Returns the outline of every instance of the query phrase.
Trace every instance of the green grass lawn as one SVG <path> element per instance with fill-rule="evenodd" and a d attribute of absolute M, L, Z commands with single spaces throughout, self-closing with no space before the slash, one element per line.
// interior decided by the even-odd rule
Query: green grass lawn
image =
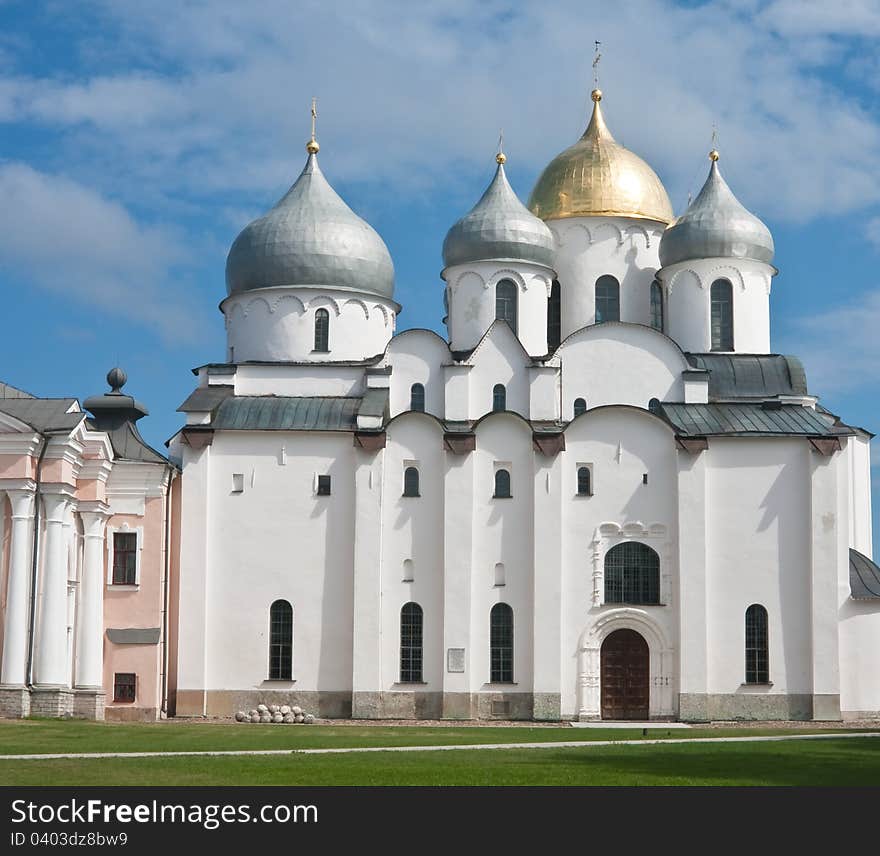
<path fill-rule="evenodd" d="M 103 786 L 132 785 L 286 785 L 290 786 L 353 785 L 821 785 L 825 786 L 880 785 L 880 738 L 744 744 L 621 746 L 547 749 L 475 750 L 311 756 L 259 756 L 27 761 L 0 761 L 0 779 L 5 785 L 19 786 L 99 784 Z"/>
<path fill-rule="evenodd" d="M 195 723 L 117 724 L 50 720 L 0 721 L 0 755 L 57 752 L 174 751 L 432 745 L 607 740 L 608 747 L 476 750 L 311 756 L 168 757 L 123 759 L 0 760 L 0 783 L 7 786 L 60 785 L 385 785 L 880 785 L 880 738 L 760 743 L 615 746 L 615 740 L 643 738 L 642 730 L 578 729 L 563 727 L 414 727 L 344 725 L 276 726 Z M 796 731 L 762 728 L 669 730 L 661 726 L 647 730 L 649 739 L 816 733 L 824 729 L 805 727 Z"/>

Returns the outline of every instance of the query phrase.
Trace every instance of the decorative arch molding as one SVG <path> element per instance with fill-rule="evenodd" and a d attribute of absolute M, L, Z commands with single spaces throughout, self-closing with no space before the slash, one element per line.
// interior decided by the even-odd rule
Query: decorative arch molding
<path fill-rule="evenodd" d="M 380 313 L 383 317 L 384 325 L 387 329 L 388 325 L 393 325 L 394 317 L 394 313 L 390 312 L 386 307 L 379 303 L 375 303 L 372 308 Z M 367 315 L 368 319 L 369 315 Z"/>
<path fill-rule="evenodd" d="M 365 320 L 369 320 L 370 316 L 370 312 L 369 308 L 366 303 L 362 300 L 355 298 L 349 298 L 344 302 L 344 306 L 354 305 L 360 307 L 364 314 Z"/>
<path fill-rule="evenodd" d="M 473 270 L 466 270 L 457 277 L 454 282 L 449 284 L 450 296 L 462 286 L 468 277 L 473 277 L 481 287 L 485 288 L 486 284 L 484 278 L 477 272 Z"/>
<path fill-rule="evenodd" d="M 304 302 L 297 295 L 291 294 L 283 294 L 278 296 L 270 308 L 271 313 L 277 312 L 283 301 L 289 301 L 293 306 L 294 311 L 297 311 L 300 315 L 304 313 L 306 308 Z"/>
<path fill-rule="evenodd" d="M 667 283 L 667 295 L 671 295 L 673 288 L 685 274 L 689 274 L 695 281 L 699 288 L 705 290 L 705 285 L 703 279 L 699 273 L 692 268 L 682 268 L 671 275 Z"/>
<path fill-rule="evenodd" d="M 511 269 L 502 269 L 495 272 L 484 284 L 484 288 L 488 289 L 496 286 L 502 279 L 508 279 L 514 282 L 518 287 L 521 292 L 526 292 L 527 286 L 524 277 L 518 271 Z"/>
<path fill-rule="evenodd" d="M 606 610 L 596 617 L 580 634 L 578 646 L 578 719 L 583 720 L 601 719 L 601 646 L 609 635 L 617 630 L 628 629 L 639 633 L 647 642 L 649 650 L 649 718 L 673 717 L 675 713 L 673 702 L 674 692 L 674 652 L 668 636 L 659 622 L 645 610 L 637 607 L 624 606 Z"/>
<path fill-rule="evenodd" d="M 625 236 L 624 232 L 617 224 L 605 221 L 597 224 L 590 229 L 585 227 L 589 236 L 589 242 L 591 245 L 597 242 L 602 232 L 606 230 L 610 230 L 613 236 L 616 236 L 617 246 L 619 249 L 625 242 Z"/>
<path fill-rule="evenodd" d="M 739 290 L 744 292 L 746 287 L 744 278 L 740 269 L 732 265 L 726 264 L 716 266 L 710 269 L 706 278 L 706 282 L 710 283 L 719 278 L 725 278 L 730 279 L 741 288 Z M 704 283 L 703 287 L 706 287 Z"/>
<path fill-rule="evenodd" d="M 340 303 L 337 299 L 327 295 L 317 295 L 305 304 L 305 308 L 309 310 L 320 307 L 329 306 L 333 308 L 335 316 L 338 318 L 341 313 L 341 308 Z"/>
<path fill-rule="evenodd" d="M 265 307 L 267 314 L 272 314 L 274 310 L 272 305 L 269 300 L 262 296 L 251 298 L 243 307 L 245 318 L 249 317 L 252 312 L 254 307 L 262 303 Z"/>
<path fill-rule="evenodd" d="M 651 247 L 651 236 L 648 230 L 640 225 L 634 224 L 626 227 L 624 234 L 634 243 L 634 238 L 636 235 L 640 235 L 644 238 L 646 249 Z"/>

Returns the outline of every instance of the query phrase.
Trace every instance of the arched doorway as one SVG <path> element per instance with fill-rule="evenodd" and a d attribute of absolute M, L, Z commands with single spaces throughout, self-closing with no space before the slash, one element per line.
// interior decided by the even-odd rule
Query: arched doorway
<path fill-rule="evenodd" d="M 620 629 L 609 634 L 601 645 L 601 719 L 618 720 L 647 720 L 649 713 L 649 647 L 643 636 L 631 629 Z"/>

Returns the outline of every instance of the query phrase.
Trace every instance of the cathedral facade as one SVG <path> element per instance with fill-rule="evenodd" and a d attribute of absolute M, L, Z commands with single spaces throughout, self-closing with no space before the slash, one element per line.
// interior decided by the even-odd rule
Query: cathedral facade
<path fill-rule="evenodd" d="M 677 220 L 663 185 L 648 164 L 615 141 L 604 120 L 599 90 L 584 137 L 549 163 L 524 206 L 508 183 L 501 151 L 495 177 L 475 207 L 451 228 L 443 245 L 447 340 L 425 329 L 396 333 L 392 259 L 380 237 L 338 197 L 320 171 L 313 134 L 304 171 L 278 204 L 237 236 L 227 260 L 227 360 L 198 368 L 198 386 L 182 407 L 187 422 L 171 445 L 183 468 L 177 715 L 228 715 L 267 700 L 296 702 L 320 715 L 389 718 L 676 719 L 835 719 L 880 712 L 880 572 L 872 561 L 868 434 L 821 407 L 797 359 L 772 352 L 769 313 L 774 247 L 769 229 L 738 202 L 721 175 L 714 150 L 705 186 Z"/>

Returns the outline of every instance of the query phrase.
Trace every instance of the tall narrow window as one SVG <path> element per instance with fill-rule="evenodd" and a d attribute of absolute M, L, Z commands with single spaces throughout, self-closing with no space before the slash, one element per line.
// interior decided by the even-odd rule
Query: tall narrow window
<path fill-rule="evenodd" d="M 730 280 L 720 279 L 712 283 L 711 290 L 711 350 L 728 351 L 733 350 L 733 292 Z"/>
<path fill-rule="evenodd" d="M 577 494 L 580 496 L 588 496 L 592 495 L 591 482 L 591 475 L 589 467 L 585 466 L 580 466 L 577 471 Z"/>
<path fill-rule="evenodd" d="M 404 605 L 401 610 L 400 625 L 400 681 L 404 683 L 409 682 L 422 682 L 423 642 L 423 612 L 421 607 L 413 601 Z"/>
<path fill-rule="evenodd" d="M 404 490 L 403 495 L 406 497 L 419 497 L 419 469 L 414 466 L 410 466 L 405 469 L 404 476 Z"/>
<path fill-rule="evenodd" d="M 291 680 L 292 674 L 293 611 L 290 603 L 284 600 L 277 600 L 270 607 L 270 640 L 269 663 L 269 680 Z"/>
<path fill-rule="evenodd" d="M 548 352 L 553 352 L 559 346 L 561 339 L 561 302 L 560 285 L 558 280 L 554 280 L 551 287 L 550 295 L 548 299 L 547 330 L 548 348 Z"/>
<path fill-rule="evenodd" d="M 578 398 L 574 400 L 573 409 L 573 413 L 574 417 L 581 415 L 586 412 L 587 408 L 586 402 L 584 398 Z"/>
<path fill-rule="evenodd" d="M 513 612 L 511 607 L 504 603 L 498 603 L 492 609 L 490 615 L 490 680 L 494 683 L 498 682 L 509 683 L 513 682 Z"/>
<path fill-rule="evenodd" d="M 495 472 L 494 483 L 494 498 L 511 498 L 511 481 L 509 471 L 505 469 L 499 469 Z"/>
<path fill-rule="evenodd" d="M 647 545 L 637 542 L 624 542 L 612 548 L 606 555 L 604 565 L 605 587 L 605 603 L 659 604 L 659 555 Z"/>
<path fill-rule="evenodd" d="M 496 311 L 495 316 L 496 320 L 506 320 L 515 334 L 517 331 L 517 288 L 515 283 L 510 280 L 505 279 L 498 282 L 496 286 Z"/>
<path fill-rule="evenodd" d="M 113 532 L 113 561 L 112 584 L 117 585 L 134 585 L 138 582 L 136 576 L 137 562 L 137 532 Z"/>
<path fill-rule="evenodd" d="M 662 289 L 660 283 L 656 280 L 652 282 L 650 289 L 650 309 L 651 325 L 653 328 L 662 332 L 664 328 L 664 313 Z"/>
<path fill-rule="evenodd" d="M 768 624 L 768 616 L 767 611 L 762 605 L 754 604 L 746 609 L 745 620 L 745 682 L 749 684 L 756 684 L 769 683 Z"/>
<path fill-rule="evenodd" d="M 317 352 L 329 352 L 329 312 L 323 308 L 317 310 L 315 314 L 315 323 L 314 350 Z"/>
<path fill-rule="evenodd" d="M 413 411 L 424 412 L 425 408 L 425 389 L 422 383 L 414 383 L 411 387 L 411 396 L 410 409 Z"/>
<path fill-rule="evenodd" d="M 595 289 L 596 323 L 620 321 L 619 284 L 617 279 L 609 275 L 603 275 L 596 280 Z"/>
<path fill-rule="evenodd" d="M 492 410 L 498 412 L 506 410 L 506 387 L 502 384 L 496 384 L 493 388 L 493 397 Z"/>

